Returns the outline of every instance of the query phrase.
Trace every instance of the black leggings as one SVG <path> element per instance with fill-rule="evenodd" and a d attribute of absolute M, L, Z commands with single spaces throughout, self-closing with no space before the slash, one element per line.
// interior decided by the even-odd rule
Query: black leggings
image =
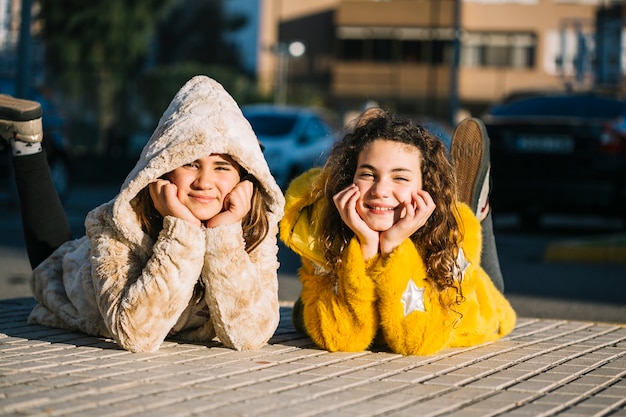
<path fill-rule="evenodd" d="M 45 151 L 33 154 L 13 157 L 13 163 L 20 204 L 20 210 L 26 247 L 30 263 L 33 269 L 49 256 L 56 249 L 64 243 L 72 239 L 72 234 L 68 220 L 60 199 L 53 184 Z"/>
<path fill-rule="evenodd" d="M 504 293 L 504 282 L 499 261 L 492 221 L 492 212 L 490 208 L 486 218 L 481 222 L 482 240 L 482 247 L 481 266 L 487 273 L 498 290 L 502 293 Z"/>

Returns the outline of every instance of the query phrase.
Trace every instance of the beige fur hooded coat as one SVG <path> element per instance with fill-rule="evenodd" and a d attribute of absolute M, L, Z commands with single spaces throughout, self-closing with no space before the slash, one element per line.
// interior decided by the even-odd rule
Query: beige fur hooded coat
<path fill-rule="evenodd" d="M 30 314 L 29 323 L 80 331 L 88 334 L 113 338 L 124 349 L 135 352 L 156 351 L 167 337 L 196 342 L 218 340 L 226 346 L 237 350 L 254 349 L 264 345 L 273 334 L 279 323 L 277 242 L 278 222 L 283 214 L 284 199 L 280 189 L 271 175 L 255 135 L 237 104 L 218 82 L 204 76 L 195 76 L 180 89 L 161 118 L 156 129 L 115 198 L 91 211 L 85 220 L 86 236 L 63 245 L 32 272 L 31 287 L 38 304 Z M 252 175 L 258 179 L 273 200 L 267 237 L 250 253 L 246 253 L 241 223 L 211 228 L 199 227 L 170 216 L 165 217 L 162 231 L 155 242 L 143 231 L 130 201 L 148 184 L 176 168 L 214 153 L 229 154 Z M 193 297 L 197 282 L 204 286 L 203 298 Z"/>

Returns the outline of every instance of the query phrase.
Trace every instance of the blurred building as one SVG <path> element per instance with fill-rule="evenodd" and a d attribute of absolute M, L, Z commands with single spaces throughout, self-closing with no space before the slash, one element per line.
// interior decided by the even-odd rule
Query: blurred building
<path fill-rule="evenodd" d="M 8 72 L 14 68 L 16 64 L 18 39 L 19 34 L 20 18 L 21 0 L 0 0 L 0 75 Z"/>
<path fill-rule="evenodd" d="M 267 92 L 279 92 L 291 101 L 315 98 L 340 110 L 355 109 L 372 100 L 401 111 L 422 113 L 447 118 L 452 108 L 464 108 L 478 115 L 486 105 L 514 91 L 530 89 L 601 89 L 622 94 L 626 69 L 624 0 L 224 0 L 226 13 L 242 13 L 251 18 L 245 30 L 232 35 L 232 41 L 238 43 L 246 70 L 257 74 L 261 87 Z M 21 0 L 0 0 L 0 76 L 16 71 Z M 43 76 L 43 46 L 33 38 L 32 63 L 34 83 Z M 304 54 L 298 57 L 290 55 L 288 46 L 297 41 L 305 46 Z M 33 0 L 33 14 L 36 14 L 37 1 Z"/>
<path fill-rule="evenodd" d="M 16 77 L 17 69 L 19 65 L 20 53 L 20 41 L 21 13 L 23 0 L 0 0 L 0 77 Z M 45 67 L 44 64 L 44 48 L 42 43 L 34 36 L 28 40 L 28 53 L 27 62 L 30 62 L 29 74 L 30 82 L 36 84 L 43 76 Z M 31 24 L 31 34 L 36 35 L 40 30 L 40 25 L 32 19 Z M 32 1 L 32 11 L 31 16 L 35 16 L 38 11 L 38 6 L 36 1 Z"/>
<path fill-rule="evenodd" d="M 307 86 L 308 91 L 327 92 L 326 99 L 340 107 L 353 108 L 368 100 L 393 103 L 399 110 L 433 114 L 446 118 L 451 97 L 476 114 L 489 103 L 515 91 L 531 89 L 587 89 L 601 87 L 620 94 L 626 58 L 622 41 L 624 22 L 623 1 L 595 0 L 264 0 L 261 7 L 260 48 L 258 67 L 259 78 L 267 88 L 280 81 L 276 76 L 279 57 L 270 46 L 300 41 L 307 45 L 304 57 L 288 60 L 290 94 L 297 94 L 296 88 Z"/>

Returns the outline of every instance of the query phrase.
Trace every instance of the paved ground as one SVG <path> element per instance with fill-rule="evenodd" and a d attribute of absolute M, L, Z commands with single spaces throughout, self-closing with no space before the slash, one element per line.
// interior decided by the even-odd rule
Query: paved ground
<path fill-rule="evenodd" d="M 32 306 L 31 298 L 0 301 L 0 415 L 57 416 L 157 417 L 210 416 L 387 416 L 392 417 L 411 416 L 626 416 L 626 326 L 574 321 L 522 318 L 511 335 L 497 342 L 466 349 L 448 349 L 436 355 L 407 357 L 382 351 L 347 353 L 330 353 L 315 348 L 307 337 L 294 331 L 290 323 L 291 306 L 283 305 L 280 327 L 268 345 L 257 351 L 239 352 L 224 348 L 217 343 L 203 345 L 166 342 L 157 353 L 133 354 L 118 348 L 110 341 L 55 329 L 26 325 L 25 320 Z"/>
<path fill-rule="evenodd" d="M 330 353 L 317 349 L 307 337 L 294 331 L 290 322 L 291 304 L 300 290 L 293 260 L 282 256 L 279 296 L 283 301 L 281 325 L 269 345 L 255 352 L 234 352 L 217 344 L 197 345 L 167 342 L 159 352 L 151 354 L 133 354 L 119 349 L 110 341 L 24 323 L 33 304 L 27 280 L 30 269 L 24 252 L 20 226 L 13 211 L 5 210 L 0 220 L 2 244 L 0 250 L 0 415 L 57 416 L 207 416 L 456 416 L 626 416 L 626 303 L 601 301 L 610 299 L 623 300 L 624 266 L 606 266 L 599 269 L 586 264 L 531 263 L 543 253 L 544 243 L 513 235 L 498 242 L 510 282 L 531 290 L 507 295 L 521 318 L 514 333 L 501 341 L 469 349 L 446 350 L 435 356 L 405 357 L 386 352 Z M 107 194 L 87 188 L 72 195 L 70 220 L 73 225 L 81 225 L 85 210 L 94 206 L 93 200 Z M 562 279 L 585 293 L 587 297 L 556 298 L 545 290 L 545 276 Z M 590 277 L 599 279 L 614 291 L 602 294 L 595 285 L 583 287 Z M 551 256 L 571 255 L 571 248 L 560 245 Z M 533 285 L 540 285 L 544 295 L 538 296 Z M 556 288 L 566 290 L 560 283 Z"/>

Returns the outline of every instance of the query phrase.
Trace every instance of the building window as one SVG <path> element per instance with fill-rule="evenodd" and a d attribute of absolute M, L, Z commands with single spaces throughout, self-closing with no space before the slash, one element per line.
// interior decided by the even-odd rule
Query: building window
<path fill-rule="evenodd" d="M 451 30 L 410 27 L 406 28 L 372 27 L 340 27 L 337 33 L 338 42 L 337 55 L 338 59 L 346 61 L 399 62 L 427 64 L 440 64 L 447 65 L 451 63 L 453 42 Z"/>
<path fill-rule="evenodd" d="M 410 40 L 406 41 L 389 39 L 368 39 L 364 40 L 348 39 L 339 40 L 338 58 L 342 60 L 353 61 L 394 62 L 420 63 L 443 64 L 449 64 L 450 51 L 452 50 L 452 41 L 420 41 Z"/>
<path fill-rule="evenodd" d="M 355 39 L 346 39 L 341 41 L 340 47 L 340 51 L 339 53 L 342 59 L 350 61 L 362 60 L 364 55 L 364 44 L 363 40 Z"/>
<path fill-rule="evenodd" d="M 390 39 L 371 39 L 372 47 L 372 60 L 378 62 L 389 62 L 394 61 L 393 56 L 394 46 L 394 41 Z"/>
<path fill-rule="evenodd" d="M 475 32 L 465 34 L 461 55 L 461 62 L 463 66 L 470 67 L 483 67 L 522 68 L 531 68 L 535 65 L 536 43 L 536 35 L 527 33 Z"/>
<path fill-rule="evenodd" d="M 463 0 L 466 2 L 471 3 L 494 4 L 500 5 L 505 4 L 520 4 L 531 5 L 538 4 L 540 0 Z M 563 0 L 556 0 L 556 2 L 563 1 Z M 572 0 L 564 0 L 566 1 L 574 1 Z M 576 1 L 582 1 L 580 0 L 573 0 Z M 594 1 L 599 1 L 597 0 L 591 0 Z"/>
<path fill-rule="evenodd" d="M 401 55 L 400 59 L 404 62 L 422 62 L 423 46 L 423 42 L 413 40 L 401 42 Z"/>

